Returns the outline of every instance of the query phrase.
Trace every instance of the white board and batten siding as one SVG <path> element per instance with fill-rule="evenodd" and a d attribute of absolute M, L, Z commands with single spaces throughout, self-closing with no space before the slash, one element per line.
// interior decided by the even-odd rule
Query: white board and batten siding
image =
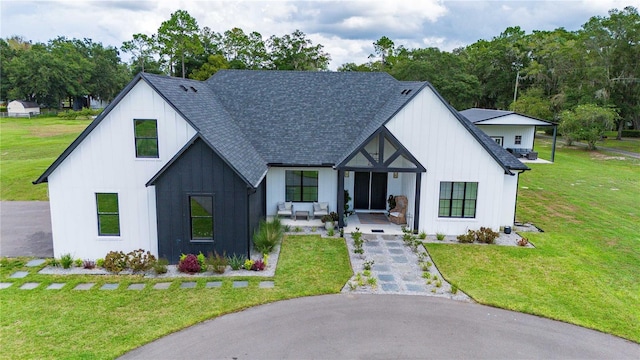
<path fill-rule="evenodd" d="M 430 234 L 441 233 L 452 235 L 464 233 L 469 229 L 477 229 L 481 226 L 490 227 L 497 231 L 500 226 L 513 224 L 513 211 L 515 204 L 515 197 L 503 198 L 516 192 L 517 175 L 507 181 L 503 169 L 474 137 L 464 127 L 441 101 L 430 88 L 425 88 L 385 125 L 389 130 L 428 171 L 422 174 L 419 229 Z M 475 218 L 452 218 L 438 217 L 439 190 L 441 182 L 478 182 L 478 192 Z M 402 174 L 404 194 L 409 198 L 408 214 L 415 214 L 414 204 L 415 194 L 415 174 Z"/>
<path fill-rule="evenodd" d="M 291 167 L 270 167 L 266 176 L 266 212 L 267 216 L 275 216 L 278 202 L 285 202 L 285 189 L 286 185 L 285 176 L 285 172 L 289 170 L 318 171 L 318 202 L 329 202 L 329 211 L 336 211 L 337 207 L 337 172 L 331 168 L 321 167 L 316 168 L 310 167 L 301 168 Z M 312 202 L 293 202 L 294 211 L 308 211 L 312 215 Z"/>
<path fill-rule="evenodd" d="M 103 258 L 109 251 L 118 250 L 126 252 L 141 248 L 157 255 L 157 234 L 155 192 L 154 187 L 145 185 L 195 134 L 195 130 L 145 82 L 140 80 L 129 93 L 48 177 L 55 257 L 68 253 L 72 254 L 74 258 L 91 259 Z M 120 229 L 120 236 L 98 236 L 97 212 L 95 193 L 118 193 Z M 135 158 L 134 119 L 157 119 L 159 158 L 149 159 Z"/>

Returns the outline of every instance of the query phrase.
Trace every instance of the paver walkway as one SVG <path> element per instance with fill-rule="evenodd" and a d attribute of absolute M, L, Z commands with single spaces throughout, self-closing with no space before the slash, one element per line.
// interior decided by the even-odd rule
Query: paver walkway
<path fill-rule="evenodd" d="M 342 293 L 350 293 L 397 294 L 431 296 L 435 296 L 464 301 L 471 301 L 467 295 L 459 291 L 453 291 L 450 285 L 443 278 L 427 253 L 421 246 L 418 250 L 420 256 L 409 247 L 404 244 L 403 237 L 399 235 L 375 234 L 363 234 L 364 243 L 363 248 L 364 252 L 362 255 L 354 253 L 354 243 L 351 235 L 346 235 L 347 244 L 355 276 L 342 289 Z M 370 272 L 364 271 L 365 263 L 373 261 Z M 370 284 L 374 281 L 369 279 L 375 279 L 375 285 Z M 423 264 L 428 271 L 423 271 Z"/>

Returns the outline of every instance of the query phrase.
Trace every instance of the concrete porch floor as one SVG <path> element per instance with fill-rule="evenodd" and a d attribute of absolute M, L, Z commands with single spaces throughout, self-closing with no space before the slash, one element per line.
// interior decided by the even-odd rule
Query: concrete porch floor
<path fill-rule="evenodd" d="M 382 234 L 397 235 L 401 235 L 403 234 L 401 225 L 397 225 L 390 222 L 383 224 L 362 224 L 357 213 L 350 215 L 347 219 L 347 225 L 344 229 L 345 233 L 351 233 L 356 231 L 356 226 L 363 234 L 374 234 L 373 230 L 383 230 Z M 314 219 L 312 218 L 308 220 L 305 218 L 299 217 L 295 220 L 290 218 L 281 218 L 282 225 L 287 225 L 291 227 L 316 227 L 319 229 L 323 229 L 324 225 L 319 218 Z M 274 217 L 270 216 L 266 220 L 270 220 Z M 379 231 L 374 233 L 380 233 Z"/>

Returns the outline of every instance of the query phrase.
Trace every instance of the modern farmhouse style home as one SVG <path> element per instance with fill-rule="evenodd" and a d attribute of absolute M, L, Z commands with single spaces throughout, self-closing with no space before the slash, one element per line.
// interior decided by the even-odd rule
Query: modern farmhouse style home
<path fill-rule="evenodd" d="M 113 250 L 129 251 L 142 248 L 176 263 L 180 254 L 214 251 L 249 255 L 253 233 L 260 221 L 281 211 L 301 212 L 336 211 L 343 220 L 345 189 L 354 197 L 348 207 L 357 211 L 386 210 L 388 195 L 407 197 L 407 227 L 431 233 L 459 234 L 482 226 L 496 229 L 514 224 L 518 175 L 529 168 L 453 109 L 428 82 L 399 82 L 386 73 L 265 71 L 223 70 L 204 82 L 140 73 L 34 183 L 48 182 L 55 257 L 68 252 L 79 258 L 98 259 Z"/>

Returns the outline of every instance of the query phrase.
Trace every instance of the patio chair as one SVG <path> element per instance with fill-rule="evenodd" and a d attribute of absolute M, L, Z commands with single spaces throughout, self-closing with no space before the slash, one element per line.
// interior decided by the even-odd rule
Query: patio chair
<path fill-rule="evenodd" d="M 327 215 L 329 215 L 329 203 L 327 202 L 314 202 L 313 205 L 313 209 L 312 216 L 313 218 L 317 217 L 321 217 Z"/>
<path fill-rule="evenodd" d="M 406 224 L 406 217 L 405 217 L 407 209 L 408 201 L 407 197 L 403 195 L 400 195 L 395 197 L 396 204 L 395 208 L 391 209 L 389 215 L 389 221 L 396 224 L 400 225 L 402 224 Z"/>
<path fill-rule="evenodd" d="M 277 216 L 281 217 L 288 216 L 293 219 L 294 215 L 293 203 L 291 202 L 278 202 L 277 205 Z"/>

